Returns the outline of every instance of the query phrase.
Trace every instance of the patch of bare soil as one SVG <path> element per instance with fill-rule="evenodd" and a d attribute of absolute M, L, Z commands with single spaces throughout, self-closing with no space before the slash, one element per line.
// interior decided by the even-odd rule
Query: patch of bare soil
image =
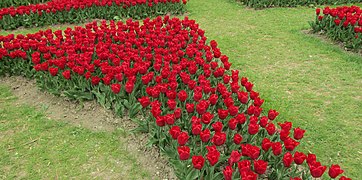
<path fill-rule="evenodd" d="M 25 104 L 33 106 L 38 110 L 43 112 L 50 119 L 64 122 L 64 121 L 74 125 L 83 127 L 95 131 L 113 131 L 118 128 L 121 128 L 128 131 L 137 126 L 127 117 L 122 118 L 116 117 L 113 112 L 102 107 L 94 101 L 80 103 L 75 101 L 71 101 L 64 98 L 55 96 L 49 93 L 40 91 L 37 87 L 35 80 L 30 80 L 23 77 L 5 77 L 0 79 L 0 83 L 10 87 L 13 94 L 17 97 L 16 104 Z M 153 175 L 153 179 L 177 179 L 172 169 L 165 158 L 161 156 L 157 148 L 146 148 L 145 145 L 148 141 L 147 134 L 138 134 L 136 135 L 130 134 L 125 137 L 120 137 L 120 140 L 126 142 L 127 147 L 122 147 L 135 156 L 139 162 L 137 163 Z"/>
<path fill-rule="evenodd" d="M 357 51 L 359 52 L 353 51 L 350 49 L 346 48 L 343 42 L 333 41 L 326 36 L 322 33 L 314 33 L 310 30 L 302 30 L 302 34 L 303 33 L 307 35 L 315 37 L 319 39 L 324 42 L 328 43 L 332 45 L 338 46 L 341 50 L 342 49 L 347 52 L 353 54 L 357 55 L 362 56 L 362 50 Z"/>

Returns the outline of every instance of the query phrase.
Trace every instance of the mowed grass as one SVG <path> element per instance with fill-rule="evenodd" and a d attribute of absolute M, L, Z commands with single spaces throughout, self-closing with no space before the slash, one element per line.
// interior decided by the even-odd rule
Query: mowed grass
<path fill-rule="evenodd" d="M 0 179 L 93 179 L 151 179 L 151 175 L 140 167 L 137 163 L 137 159 L 124 148 L 124 144 L 121 140 L 125 135 L 123 131 L 109 132 L 95 132 L 79 127 L 75 127 L 69 124 L 50 120 L 43 115 L 43 113 L 37 111 L 32 107 L 19 104 L 8 88 L 0 84 Z"/>
<path fill-rule="evenodd" d="M 263 107 L 266 111 L 271 108 L 279 111 L 281 115 L 277 118 L 277 122 L 291 121 L 296 125 L 307 130 L 299 151 L 315 153 L 323 164 L 329 166 L 338 163 L 346 171 L 345 175 L 355 179 L 362 177 L 362 171 L 358 168 L 362 167 L 362 56 L 344 51 L 338 46 L 332 43 L 307 34 L 303 30 L 309 30 L 308 21 L 314 20 L 314 9 L 301 7 L 297 8 L 276 8 L 261 10 L 255 10 L 243 7 L 231 0 L 190 0 L 187 5 L 189 17 L 197 21 L 202 29 L 206 30 L 206 36 L 217 41 L 223 53 L 229 56 L 233 64 L 232 68 L 240 70 L 240 74 L 255 83 L 254 89 L 261 93 L 261 97 L 265 99 Z M 18 30 L 10 33 L 32 33 L 44 28 Z M 65 29 L 68 25 L 60 25 L 52 29 Z M 63 131 L 65 126 L 58 126 L 57 130 Z M 80 142 L 76 147 L 85 145 Z M 10 32 L 0 32 L 0 34 L 7 34 Z M 59 175 L 64 175 L 65 173 L 60 172 Z M 82 175 L 73 175 L 78 177 Z"/>
<path fill-rule="evenodd" d="M 362 177 L 362 127 L 362 57 L 344 51 L 339 47 L 327 41 L 322 41 L 317 37 L 305 34 L 302 30 L 309 29 L 308 21 L 315 20 L 315 8 L 274 8 L 262 10 L 249 9 L 227 0 L 191 0 L 188 4 L 189 15 L 190 19 L 195 19 L 206 32 L 206 36 L 217 41 L 223 53 L 229 56 L 230 60 L 233 64 L 232 68 L 240 70 L 240 74 L 247 77 L 255 84 L 255 88 L 265 100 L 263 107 L 266 111 L 271 108 L 279 111 L 281 115 L 277 118 L 277 122 L 291 121 L 295 125 L 307 130 L 299 150 L 315 153 L 320 161 L 325 165 L 340 164 L 345 171 L 347 176 L 357 179 Z"/>

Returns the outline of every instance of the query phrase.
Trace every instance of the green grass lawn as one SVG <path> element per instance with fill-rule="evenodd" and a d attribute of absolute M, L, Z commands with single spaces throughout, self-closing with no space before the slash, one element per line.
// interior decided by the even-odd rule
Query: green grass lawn
<path fill-rule="evenodd" d="M 151 175 L 139 166 L 134 155 L 125 150 L 124 144 L 121 140 L 125 134 L 121 131 L 111 132 L 93 132 L 89 130 L 64 123 L 50 120 L 30 106 L 19 105 L 15 101 L 16 97 L 12 96 L 8 87 L 0 85 L 0 179 L 88 179 L 92 178 L 99 179 L 150 179 Z"/>
<path fill-rule="evenodd" d="M 362 176 L 362 171 L 358 168 L 362 166 L 362 56 L 346 52 L 337 46 L 302 32 L 309 29 L 308 21 L 314 20 L 314 8 L 276 8 L 261 10 L 247 9 L 229 0 L 190 0 L 188 4 L 189 17 L 196 20 L 205 31 L 208 38 L 217 40 L 223 53 L 229 56 L 234 68 L 240 70 L 242 76 L 246 76 L 255 84 L 255 88 L 266 101 L 262 107 L 267 110 L 271 108 L 278 110 L 281 115 L 276 119 L 281 122 L 292 121 L 295 125 L 308 130 L 299 150 L 315 153 L 323 164 L 328 166 L 334 163 L 340 164 L 348 176 L 355 179 Z M 57 173 L 61 176 L 70 177 L 81 177 L 85 175 L 79 171 L 79 165 L 87 161 L 87 149 L 91 148 L 98 142 L 105 141 L 104 148 L 97 156 L 102 157 L 114 156 L 125 161 L 131 160 L 120 151 L 118 155 L 115 151 L 109 151 L 106 147 L 115 147 L 118 141 L 112 141 L 113 134 L 91 132 L 87 130 L 72 127 L 64 124 L 46 121 L 41 115 L 31 115 L 36 112 L 30 107 L 12 108 L 12 100 L 8 100 L 4 103 L 0 101 L 0 106 L 6 106 L 11 109 L 0 113 L 10 117 L 5 118 L 1 115 L 1 121 L 13 119 L 5 128 L 16 130 L 16 136 L 9 138 L 7 143 L 0 142 L 2 146 L 8 145 L 10 141 L 20 146 L 18 153 L 6 151 L 1 157 L 0 166 L 9 161 L 14 162 L 10 166 L 21 168 L 27 173 L 27 169 L 36 165 L 41 168 L 46 166 L 50 157 L 47 153 L 44 157 L 32 156 L 29 146 L 25 148 L 19 145 L 25 142 L 41 136 L 42 132 L 46 130 L 49 135 L 48 139 L 38 141 L 45 143 L 61 143 L 66 139 L 74 142 L 69 150 L 66 144 L 62 145 L 68 152 L 53 160 L 58 167 L 49 172 L 51 178 Z M 73 159 L 72 153 L 81 154 L 74 164 L 62 164 L 63 159 Z M 26 131 L 17 131 L 25 125 L 42 130 Z M 76 129 L 85 133 L 79 137 L 75 137 L 71 134 Z M 26 30 L 14 31 L 18 33 L 28 33 L 37 31 L 41 28 Z M 36 177 L 43 177 L 47 175 L 38 172 L 29 171 Z M 8 92 L 0 94 L 2 99 L 7 99 L 12 96 Z M 8 177 L 16 176 L 16 172 L 11 172 Z M 44 146 L 39 152 L 49 150 Z M 137 171 L 137 167 L 132 166 L 133 170 Z M 65 25 L 56 28 L 64 29 Z M 63 139 L 57 139 L 60 135 Z M 57 168 L 59 172 L 53 172 Z M 20 115 L 25 117 L 19 119 Z M 22 162 L 26 158 L 26 163 Z M 47 142 L 53 137 L 52 141 Z"/>
<path fill-rule="evenodd" d="M 261 10 L 246 9 L 231 1 L 209 0 L 192 0 L 188 3 L 189 17 L 197 21 L 209 39 L 214 39 L 218 42 L 222 52 L 230 57 L 234 69 L 240 70 L 242 75 L 248 77 L 255 85 L 255 89 L 261 93 L 261 97 L 265 98 L 264 109 L 272 108 L 279 110 L 280 116 L 276 119 L 281 122 L 290 121 L 307 130 L 306 134 L 300 149 L 306 152 L 316 153 L 319 160 L 326 165 L 333 163 L 339 163 L 346 171 L 346 175 L 356 179 L 362 176 L 362 134 L 362 57 L 344 51 L 337 46 L 306 34 L 301 31 L 309 29 L 308 21 L 314 20 L 316 11 L 312 8 L 276 8 Z"/>

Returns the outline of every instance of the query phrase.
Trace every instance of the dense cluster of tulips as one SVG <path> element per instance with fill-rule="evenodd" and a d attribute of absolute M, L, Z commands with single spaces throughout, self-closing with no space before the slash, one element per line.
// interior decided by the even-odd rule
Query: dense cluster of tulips
<path fill-rule="evenodd" d="M 3 0 L 1 1 L 0 2 L 0 8 L 11 7 L 11 6 L 15 7 L 27 5 L 33 4 L 44 3 L 48 1 L 51 1 L 49 0 L 19 0 L 21 1 L 17 0 Z"/>
<path fill-rule="evenodd" d="M 184 4 L 188 2 L 185 0 L 52 0 L 48 2 L 37 4 L 31 4 L 26 6 L 12 7 L 4 8 L 0 9 L 0 29 L 8 30 L 11 29 L 15 29 L 22 26 L 25 27 L 29 27 L 51 25 L 61 23 L 78 23 L 83 22 L 88 19 L 102 19 L 111 20 L 116 17 L 125 18 L 132 18 L 137 19 L 156 16 L 168 13 L 175 14 L 183 13 L 185 10 Z"/>
<path fill-rule="evenodd" d="M 333 5 L 339 4 L 354 3 L 361 2 L 361 0 L 236 0 L 241 2 L 247 6 L 255 8 L 260 8 L 279 7 L 288 7 L 305 6 L 318 5 L 322 5 L 326 4 Z"/>
<path fill-rule="evenodd" d="M 316 18 L 315 22 L 309 22 L 314 32 L 320 32 L 326 35 L 332 39 L 338 41 L 343 42 L 345 47 L 349 49 L 356 50 L 361 50 L 362 46 L 362 14 L 361 16 L 362 11 L 360 7 L 356 6 L 352 6 L 348 7 L 344 6 L 338 7 L 334 8 L 326 7 L 322 10 L 318 8 L 316 11 Z"/>
<path fill-rule="evenodd" d="M 307 154 L 295 150 L 306 131 L 298 127 L 293 128 L 291 122 L 273 123 L 279 113 L 275 110 L 264 111 L 262 107 L 264 101 L 253 88 L 254 84 L 245 77 L 240 77 L 239 71 L 231 69 L 231 64 L 227 56 L 222 54 L 216 41 L 208 41 L 204 32 L 194 20 L 167 17 L 147 18 L 141 23 L 130 19 L 125 22 L 103 21 L 99 26 L 96 22 L 72 29 L 53 31 L 49 29 L 32 34 L 0 36 L 0 75 L 20 75 L 35 78 L 40 87 L 53 93 L 75 99 L 95 99 L 106 108 L 113 109 L 117 115 L 123 115 L 126 111 L 139 124 L 138 131 L 148 132 L 150 136 L 149 145 L 156 145 L 169 157 L 170 163 L 174 166 L 177 177 L 181 179 L 259 179 L 304 179 L 317 178 L 328 173 L 331 178 L 350 179 L 344 176 L 340 177 L 343 171 L 338 165 L 332 165 L 328 168 L 320 163 L 314 154 Z M 144 119 L 137 117 L 142 114 Z"/>

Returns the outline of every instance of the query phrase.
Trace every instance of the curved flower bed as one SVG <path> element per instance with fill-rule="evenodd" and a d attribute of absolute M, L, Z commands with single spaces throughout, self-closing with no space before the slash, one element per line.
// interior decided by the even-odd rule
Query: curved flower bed
<path fill-rule="evenodd" d="M 8 30 L 11 29 L 15 29 L 22 26 L 29 27 L 51 25 L 59 23 L 78 23 L 83 22 L 88 19 L 94 19 L 96 18 L 110 20 L 118 16 L 122 18 L 134 18 L 139 19 L 168 13 L 175 14 L 180 14 L 184 12 L 184 4 L 187 4 L 186 0 L 53 0 L 43 4 L 33 4 L 26 6 L 4 8 L 0 9 L 0 29 Z"/>
<path fill-rule="evenodd" d="M 356 3 L 361 2 L 361 0 L 238 0 L 247 6 L 255 8 L 261 8 L 280 7 L 292 7 L 301 6 L 320 5 L 328 4 L 333 5 L 339 4 Z"/>
<path fill-rule="evenodd" d="M 271 179 L 306 179 L 321 177 L 328 168 L 319 162 L 315 155 L 295 151 L 306 131 L 298 127 L 293 128 L 291 121 L 277 124 L 273 122 L 279 114 L 276 110 L 265 111 L 262 107 L 264 101 L 253 88 L 253 84 L 245 77 L 240 78 L 238 70 L 232 70 L 227 56 L 222 54 L 216 41 L 207 42 L 204 32 L 194 20 L 173 18 L 165 17 L 152 20 L 148 18 L 142 22 L 127 20 L 126 23 L 111 21 L 109 25 L 104 21 L 99 25 L 95 22 L 82 27 L 69 28 L 64 31 L 40 31 L 34 34 L 0 36 L 0 74 L 20 75 L 35 78 L 40 87 L 53 93 L 76 99 L 95 99 L 106 108 L 113 109 L 117 115 L 123 115 L 126 109 L 131 118 L 142 112 L 146 120 L 138 120 L 138 131 L 148 132 L 150 136 L 150 145 L 156 145 L 169 157 L 170 163 L 174 166 L 176 174 L 180 179 Z M 327 174 L 332 178 L 338 178 L 344 171 L 337 165 L 331 165 Z M 349 179 L 343 176 L 339 179 Z"/>
<path fill-rule="evenodd" d="M 362 11 L 360 7 L 356 6 L 352 6 L 348 7 L 343 5 L 342 7 L 338 7 L 334 8 L 326 7 L 322 10 L 320 9 L 316 9 L 316 18 L 315 22 L 311 22 L 310 24 L 314 32 L 318 32 L 322 33 L 326 35 L 330 38 L 337 41 L 343 42 L 345 47 L 349 49 L 356 50 L 361 50 L 362 46 L 362 14 L 361 16 Z"/>

